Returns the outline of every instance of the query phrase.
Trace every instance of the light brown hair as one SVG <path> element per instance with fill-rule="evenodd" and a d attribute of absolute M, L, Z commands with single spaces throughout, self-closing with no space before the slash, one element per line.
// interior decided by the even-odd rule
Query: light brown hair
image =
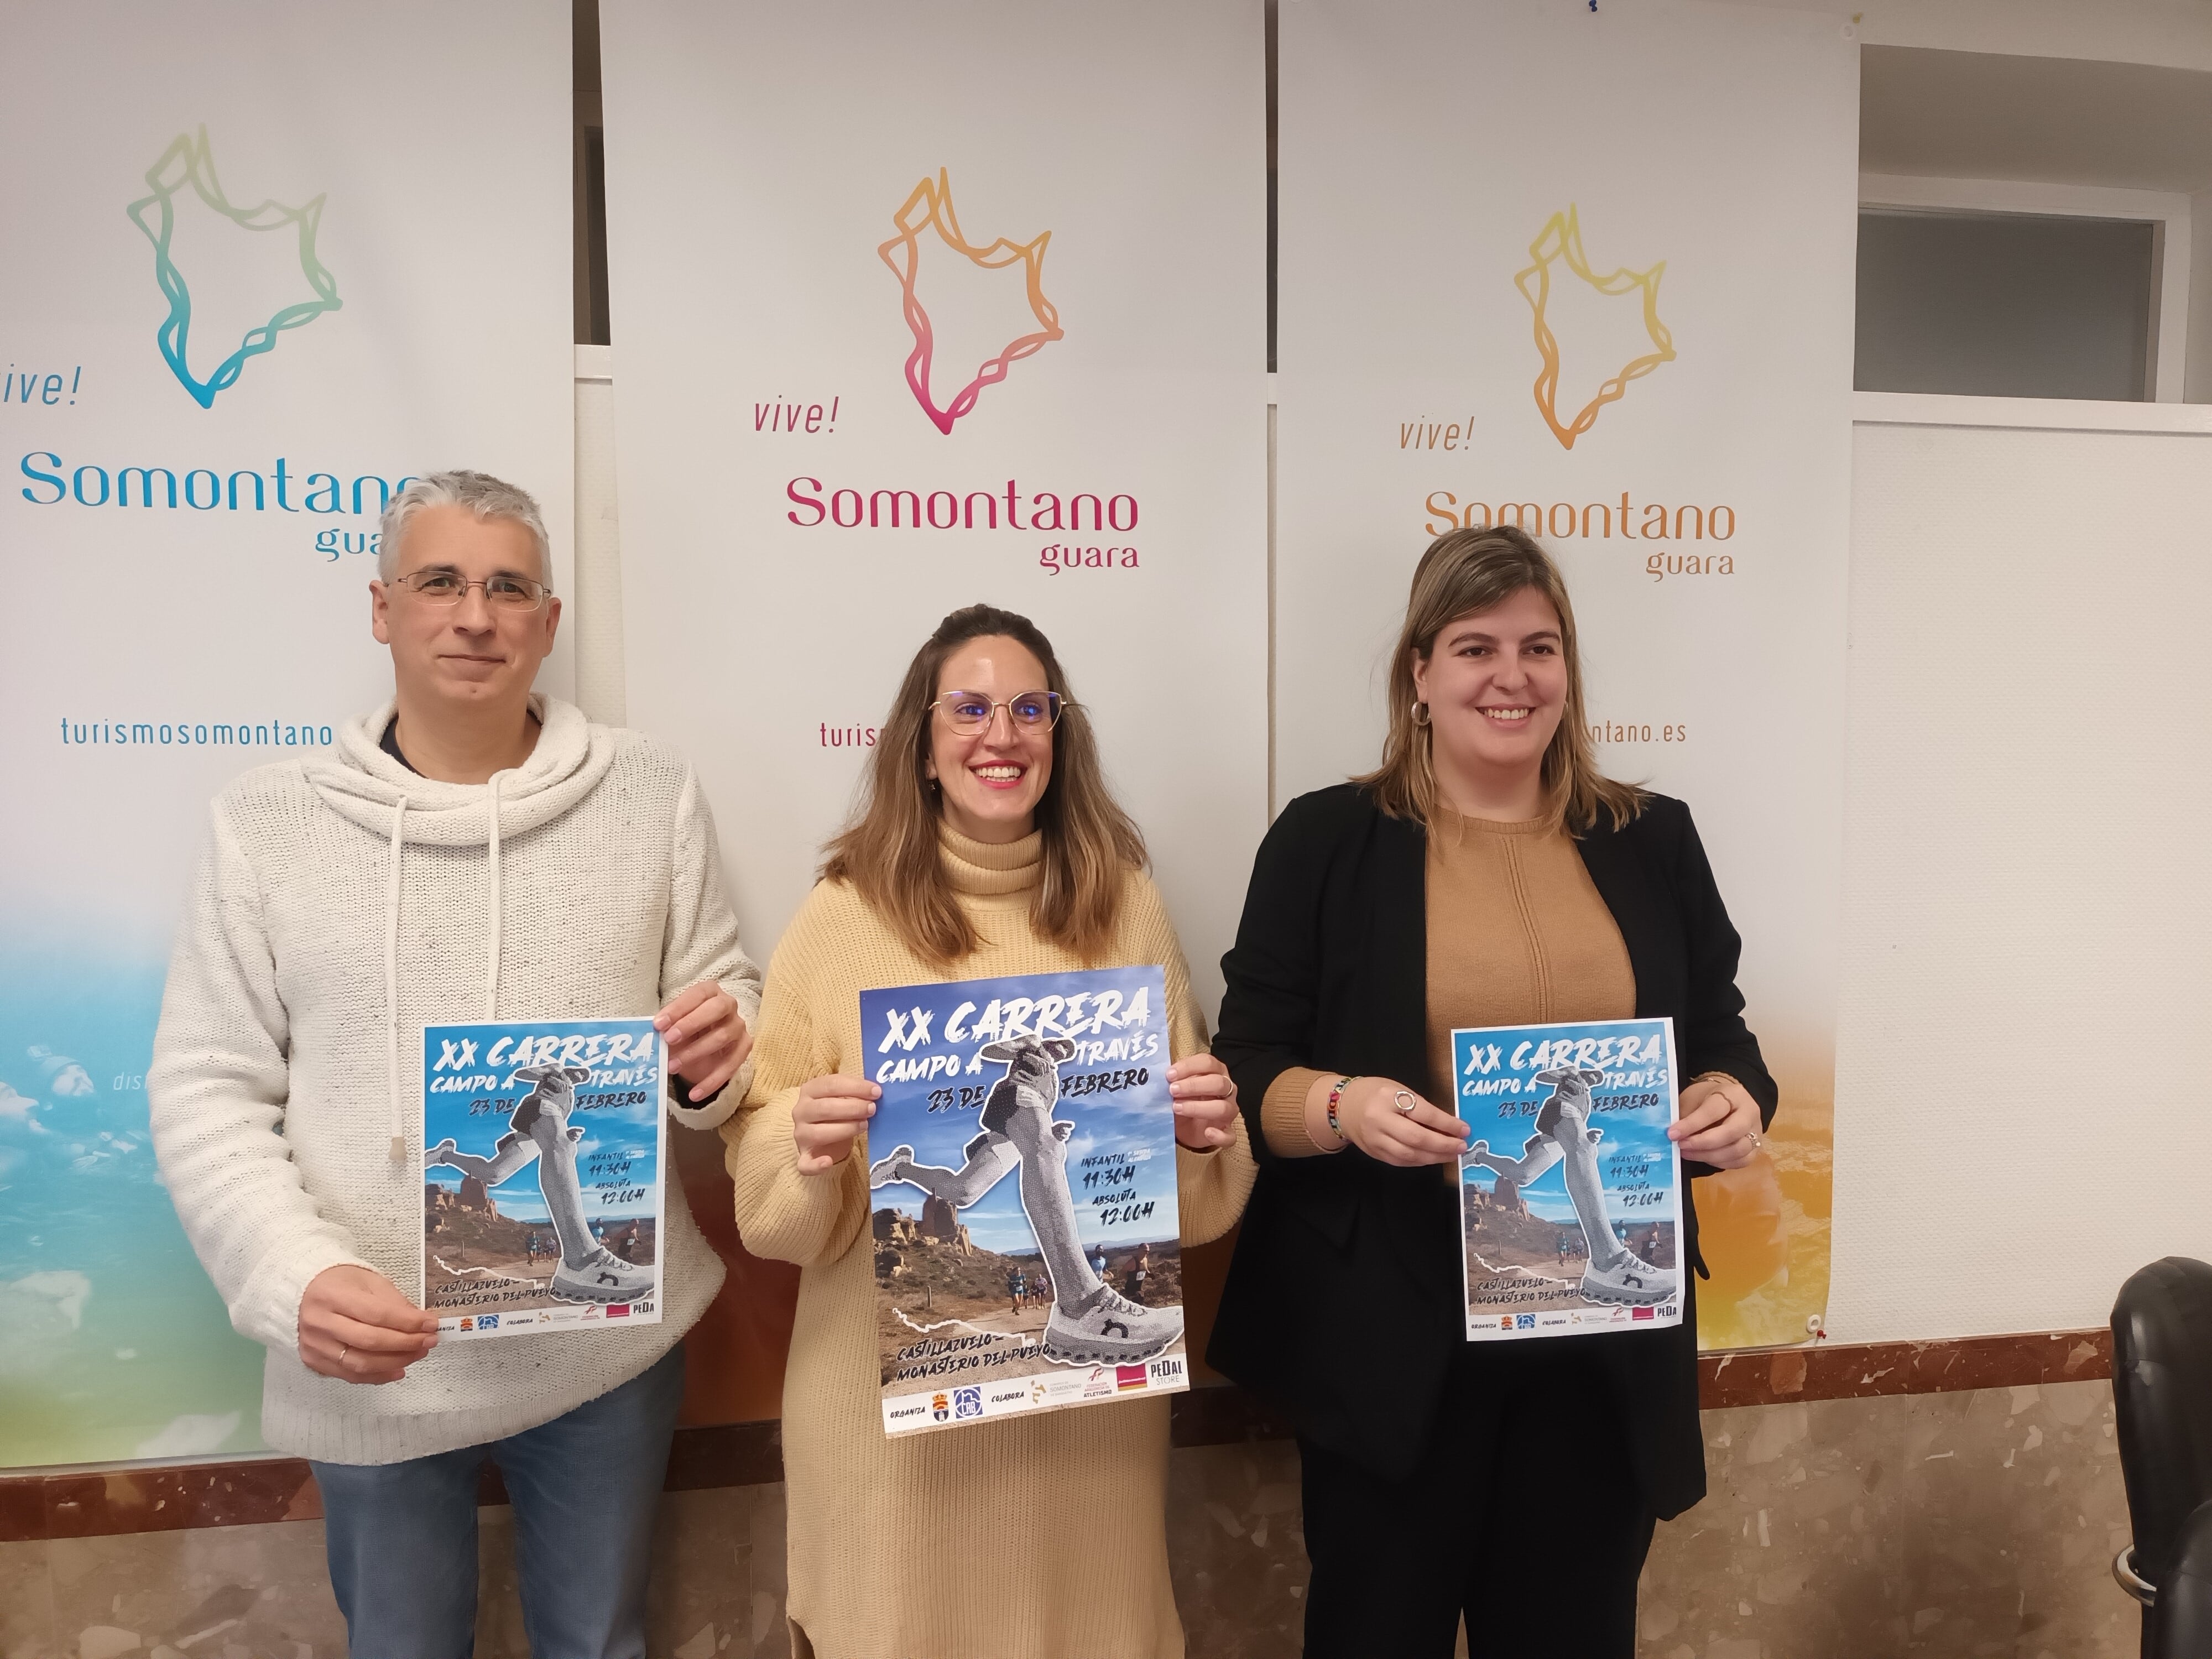
<path fill-rule="evenodd" d="M 1352 780 L 1370 790 L 1384 812 L 1433 827 L 1437 805 L 1431 724 L 1416 719 L 1415 659 L 1426 661 L 1444 627 L 1462 617 L 1493 609 L 1524 589 L 1534 589 L 1547 599 L 1559 617 L 1568 690 L 1560 722 L 1540 763 L 1546 814 L 1553 823 L 1577 835 L 1595 825 L 1601 806 L 1609 812 L 1616 830 L 1641 812 L 1644 797 L 1640 788 L 1605 777 L 1596 766 L 1588 732 L 1576 625 L 1564 577 L 1537 542 L 1516 526 L 1449 531 L 1431 543 L 1416 568 L 1388 683 L 1389 726 L 1382 763 L 1376 770 Z"/>
<path fill-rule="evenodd" d="M 1093 730 L 1071 691 L 1048 639 L 1024 616 L 978 604 L 947 615 L 911 660 L 879 737 L 858 804 L 848 826 L 826 846 L 822 878 L 848 882 L 918 957 L 941 969 L 977 950 L 981 938 L 957 900 L 939 851 L 939 792 L 927 775 L 941 671 L 956 649 L 977 638 L 1004 636 L 1019 642 L 1043 665 L 1047 690 L 1060 695 L 1064 711 L 1052 735 L 1053 769 L 1035 814 L 1042 838 L 1043 877 L 1030 902 L 1034 931 L 1089 963 L 1103 956 L 1114 932 L 1127 874 L 1148 862 L 1141 834 L 1107 788 Z"/>

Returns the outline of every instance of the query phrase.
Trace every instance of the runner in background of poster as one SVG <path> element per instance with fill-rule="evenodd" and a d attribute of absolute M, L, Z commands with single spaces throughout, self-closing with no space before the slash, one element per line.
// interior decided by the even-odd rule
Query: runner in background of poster
<path fill-rule="evenodd" d="M 1583 0 L 1302 0 L 1279 8 L 1277 657 L 1298 670 L 1277 680 L 1277 797 L 1287 799 L 1371 764 L 1382 725 L 1383 671 L 1407 574 L 1438 533 L 1510 523 L 1540 539 L 1568 577 L 1586 663 L 1587 734 L 1607 775 L 1696 803 L 1699 828 L 1744 942 L 1741 983 L 1784 1098 L 1770 1140 L 1748 1165 L 1698 1182 L 1700 1239 L 1714 1277 L 1698 1286 L 1699 1340 L 1706 1348 L 1802 1343 L 1822 1326 L 1827 1296 L 1840 880 L 1858 150 L 1857 39 L 1846 15 L 1695 0 L 1590 6 Z M 1480 79 L 1484 119 L 1469 122 L 1470 87 Z"/>
<path fill-rule="evenodd" d="M 883 1094 L 869 1127 L 872 1214 L 884 1431 L 894 1434 L 1188 1388 L 1167 1013 L 1163 969 L 1151 966 L 909 986 L 862 993 L 861 1032 Z"/>
<path fill-rule="evenodd" d="M 1677 1120 L 1678 1089 L 1671 1018 L 1658 1018 L 1454 1030 L 1452 1038 L 1457 1115 L 1471 1127 L 1470 1146 L 1462 1160 L 1460 1189 L 1468 1340 L 1508 1340 L 1680 1324 L 1683 1296 L 1680 1153 L 1666 1131 Z"/>
<path fill-rule="evenodd" d="M 216 793 L 251 767 L 329 753 L 345 720 L 390 694 L 390 666 L 363 627 L 382 508 L 408 476 L 468 465 L 515 482 L 544 504 L 557 591 L 569 593 L 574 434 L 571 12 L 532 0 L 304 7 L 272 0 L 186 8 L 76 0 L 5 9 L 9 62 L 39 67 L 0 102 L 0 152 L 39 159 L 0 178 L 0 216 L 15 257 L 1 261 L 0 542 L 8 590 L 0 611 L 0 767 L 15 782 L 0 866 L 0 1467 L 255 1453 L 264 1351 L 232 1331 L 155 1176 L 144 1085 L 174 927 Z M 541 687 L 567 696 L 566 629 Z"/>
<path fill-rule="evenodd" d="M 423 1302 L 447 1338 L 471 1339 L 615 1320 L 658 1324 L 665 1133 L 665 1044 L 650 1018 L 428 1025 L 423 1036 Z"/>

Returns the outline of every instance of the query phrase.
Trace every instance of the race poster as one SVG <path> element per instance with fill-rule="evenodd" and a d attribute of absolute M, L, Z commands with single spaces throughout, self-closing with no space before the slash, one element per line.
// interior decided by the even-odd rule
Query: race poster
<path fill-rule="evenodd" d="M 1459 1180 L 1468 1340 L 1510 1340 L 1677 1325 L 1681 1322 L 1680 1158 L 1667 1132 L 1677 1116 L 1678 1085 L 1671 1019 L 1645 1019 L 1455 1030 L 1452 1035 L 1457 1115 L 1472 1129 Z"/>
<path fill-rule="evenodd" d="M 908 986 L 861 994 L 861 1030 L 871 1075 L 884 1091 L 868 1133 L 884 1431 L 892 1435 L 1188 1388 L 1173 1117 L 1166 1074 L 1170 1060 L 1163 969 L 1150 966 Z"/>
<path fill-rule="evenodd" d="M 438 1314 L 441 1337 L 471 1339 L 607 1322 L 658 1323 L 665 1135 L 665 1045 L 649 1018 L 625 1018 L 426 1026 L 423 1044 L 423 1308 Z"/>

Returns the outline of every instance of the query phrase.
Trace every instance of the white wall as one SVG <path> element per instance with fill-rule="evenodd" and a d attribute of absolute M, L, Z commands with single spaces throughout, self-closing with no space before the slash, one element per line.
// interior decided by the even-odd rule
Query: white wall
<path fill-rule="evenodd" d="M 2191 198 L 2192 250 L 2185 397 L 2191 402 L 2212 403 L 2212 189 Z"/>
<path fill-rule="evenodd" d="M 614 407 L 611 348 L 580 345 L 577 349 L 575 444 L 576 514 L 575 590 L 572 607 L 562 621 L 574 641 L 576 702 L 592 719 L 612 725 L 626 724 L 623 592 L 615 468 Z"/>
<path fill-rule="evenodd" d="M 1853 16 L 1864 44 L 2162 65 L 2212 70 L 2212 9 L 2199 0 L 1738 0 L 1741 3 Z"/>
<path fill-rule="evenodd" d="M 2128 1272 L 2167 1252 L 2212 1256 L 2212 1218 L 2202 1173 L 2212 1152 L 2201 1047 L 2212 1033 L 2212 906 L 2203 853 L 2212 809 L 2212 725 L 2207 707 L 2212 568 L 2203 498 L 2212 473 L 2212 435 L 1860 425 L 1856 443 L 1842 1009 L 1839 1031 L 1831 1336 L 1844 1341 L 2098 1326 Z"/>
<path fill-rule="evenodd" d="M 1856 449 L 1843 985 L 1838 1059 L 1832 1338 L 1858 1341 L 2101 1325 L 2120 1279 L 2160 1254 L 2212 1255 L 2212 1215 L 2195 1175 L 2212 1133 L 2190 1073 L 2212 984 L 2206 877 L 2197 860 L 2211 733 L 2203 627 L 2212 536 L 2197 507 L 2212 478 L 2212 434 L 1862 424 Z M 1808 9 L 1852 9 L 1865 44 L 2212 70 L 2212 6 L 2194 0 L 1750 0 Z M 2186 399 L 2212 402 L 2212 190 L 2192 198 Z"/>

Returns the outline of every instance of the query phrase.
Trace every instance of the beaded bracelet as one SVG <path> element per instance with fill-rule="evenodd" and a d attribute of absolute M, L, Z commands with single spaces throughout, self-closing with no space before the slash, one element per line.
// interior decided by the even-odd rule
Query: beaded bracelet
<path fill-rule="evenodd" d="M 1330 1091 L 1327 1099 L 1326 1117 L 1328 1127 L 1340 1143 L 1340 1149 L 1349 1143 L 1349 1138 L 1340 1124 L 1338 1114 L 1340 1101 L 1344 1091 L 1356 1078 L 1352 1076 L 1340 1076 Z"/>

